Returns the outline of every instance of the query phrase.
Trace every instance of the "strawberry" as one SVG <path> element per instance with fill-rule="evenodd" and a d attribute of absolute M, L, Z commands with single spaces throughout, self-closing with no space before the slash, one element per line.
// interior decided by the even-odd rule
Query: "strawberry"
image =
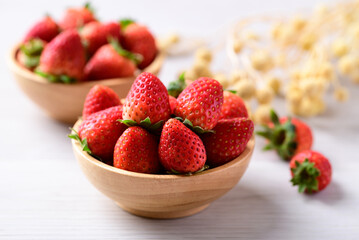
<path fill-rule="evenodd" d="M 56 23 L 50 16 L 46 16 L 46 17 L 33 25 L 27 33 L 23 41 L 25 43 L 33 39 L 37 38 L 42 40 L 46 42 L 49 42 L 55 37 L 59 34 L 59 28 Z"/>
<path fill-rule="evenodd" d="M 117 78 L 128 77 L 133 76 L 136 69 L 135 61 L 136 57 L 135 55 L 121 48 L 117 42 L 113 40 L 110 44 L 107 44 L 99 48 L 87 64 L 85 68 L 85 75 L 88 80 L 95 80 Z"/>
<path fill-rule="evenodd" d="M 193 126 L 199 126 L 205 130 L 209 130 L 213 128 L 217 124 L 220 115 L 223 102 L 223 89 L 220 83 L 213 79 L 205 77 L 201 77 L 184 89 L 177 99 L 177 106 L 175 110 L 175 115 L 184 119 L 187 119 L 192 122 Z"/>
<path fill-rule="evenodd" d="M 193 173 L 198 171 L 202 169 L 206 161 L 206 155 L 205 148 L 201 139 L 193 132 L 189 129 L 182 123 L 176 119 L 171 118 L 167 121 L 164 126 L 161 134 L 159 146 L 158 150 L 161 163 L 166 170 L 171 171 L 175 173 Z"/>
<path fill-rule="evenodd" d="M 276 113 L 272 109 L 271 114 L 271 122 L 268 126 L 264 126 L 264 131 L 257 132 L 257 134 L 269 140 L 269 143 L 265 146 L 264 150 L 269 150 L 273 149 L 276 150 L 280 157 L 285 160 L 289 160 L 291 158 L 296 154 L 305 150 L 311 149 L 313 141 L 312 133 L 310 127 L 303 122 L 295 118 L 283 117 L 279 119 Z"/>
<path fill-rule="evenodd" d="M 243 117 L 248 118 L 248 113 L 245 105 L 243 100 L 237 95 L 229 91 L 224 91 L 223 96 L 223 103 L 221 111 L 220 119 L 225 119 L 238 118 Z"/>
<path fill-rule="evenodd" d="M 97 21 L 94 15 L 93 10 L 88 2 L 84 7 L 78 8 L 70 8 L 66 10 L 65 14 L 59 24 L 62 30 L 72 29 L 79 28 L 90 22 Z"/>
<path fill-rule="evenodd" d="M 177 100 L 176 98 L 171 96 L 170 94 L 169 96 L 169 102 L 171 111 L 171 115 L 175 113 L 174 112 L 176 108 L 177 104 Z"/>
<path fill-rule="evenodd" d="M 125 103 L 123 109 L 123 120 L 131 120 L 135 122 L 140 123 L 148 117 L 153 124 L 163 121 L 167 121 L 169 119 L 171 112 L 168 94 L 166 88 L 160 80 L 154 75 L 150 73 L 143 72 L 136 78 L 126 98 Z"/>
<path fill-rule="evenodd" d="M 158 173 L 160 169 L 160 166 L 158 154 L 158 143 L 156 137 L 148 132 L 142 128 L 138 126 L 133 126 L 135 127 L 130 127 L 122 133 L 115 146 L 114 155 L 114 167 L 130 171 L 142 173 Z"/>
<path fill-rule="evenodd" d="M 203 142 L 205 146 L 207 155 L 207 162 L 209 165 L 214 167 L 222 165 L 238 157 L 245 149 L 248 142 L 252 136 L 254 128 L 254 124 L 250 119 L 244 118 L 234 118 L 232 119 L 225 119 L 219 120 L 217 124 L 213 129 L 216 133 L 205 133 L 202 137 Z"/>
<path fill-rule="evenodd" d="M 36 72 L 40 75 L 46 78 L 50 81 L 55 82 L 63 82 L 67 83 L 75 81 L 81 81 L 83 78 L 83 70 L 86 62 L 85 51 L 82 45 L 80 37 L 76 30 L 68 30 L 63 32 L 56 37 L 49 43 L 45 47 L 41 55 L 40 60 L 40 64 Z"/>
<path fill-rule="evenodd" d="M 122 105 L 118 96 L 113 90 L 108 87 L 100 85 L 94 85 L 96 86 L 92 87 L 86 97 L 83 110 L 82 116 L 84 120 L 89 116 L 94 113 L 115 106 Z"/>
<path fill-rule="evenodd" d="M 46 44 L 46 42 L 38 38 L 34 38 L 22 44 L 17 54 L 17 61 L 22 65 L 27 68 L 32 70 L 33 69 L 38 66 L 40 60 L 40 56 Z"/>
<path fill-rule="evenodd" d="M 83 121 L 79 127 L 78 134 L 69 135 L 69 137 L 74 139 L 79 140 L 84 150 L 90 154 L 95 156 L 99 158 L 104 162 L 109 164 L 113 164 L 113 158 L 114 148 L 118 139 L 125 130 L 126 130 L 127 126 L 116 120 L 121 119 L 122 113 L 122 106 L 115 106 L 90 115 L 87 119 Z"/>
<path fill-rule="evenodd" d="M 143 69 L 150 65 L 155 58 L 157 54 L 157 49 L 155 39 L 151 33 L 146 27 L 133 22 L 132 20 L 121 20 L 122 35 L 121 42 L 124 48 L 134 53 L 140 54 L 143 58 L 141 62 L 138 66 L 141 69 Z"/>
<path fill-rule="evenodd" d="M 111 37 L 115 39 L 120 40 L 120 26 L 118 23 L 114 22 L 110 22 L 105 24 L 98 22 L 90 22 L 83 27 L 80 33 L 81 36 L 84 40 L 86 44 L 85 44 L 90 55 L 93 55 L 96 51 L 98 49 L 102 46 L 106 44 L 108 42 L 108 38 Z"/>
<path fill-rule="evenodd" d="M 290 164 L 292 178 L 291 181 L 293 185 L 299 185 L 299 192 L 311 193 L 323 190 L 331 182 L 332 170 L 331 165 L 329 161 L 326 157 L 319 153 L 314 151 L 307 150 L 297 154 L 291 159 Z"/>

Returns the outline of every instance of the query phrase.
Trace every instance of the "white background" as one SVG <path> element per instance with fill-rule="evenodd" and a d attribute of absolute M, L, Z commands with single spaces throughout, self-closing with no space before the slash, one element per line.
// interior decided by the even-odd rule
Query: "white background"
<path fill-rule="evenodd" d="M 48 118 L 20 92 L 6 66 L 6 59 L 10 47 L 20 40 L 29 26 L 47 12 L 58 18 L 65 6 L 80 5 L 82 1 L 14 1 L 0 2 L 0 154 L 0 239 L 146 239 L 209 239 L 214 238 L 241 239 L 359 239 L 359 157 L 358 153 L 359 145 L 359 86 L 351 87 L 351 100 L 344 105 L 331 104 L 325 115 L 308 120 L 308 124 L 313 128 L 315 139 L 314 149 L 323 153 L 331 160 L 333 168 L 333 181 L 326 190 L 313 196 L 301 195 L 290 185 L 288 164 L 279 160 L 275 153 L 263 153 L 259 150 L 265 143 L 258 139 L 252 161 L 244 177 L 234 189 L 201 213 L 191 217 L 175 220 L 153 220 L 140 218 L 124 212 L 111 201 L 97 191 L 85 178 L 78 166 L 72 152 L 70 141 L 66 136 L 69 128 Z M 310 0 L 302 1 L 265 0 L 239 1 L 94 1 L 93 5 L 98 8 L 98 14 L 102 20 L 111 20 L 129 16 L 145 23 L 158 35 L 176 31 L 187 36 L 211 37 L 235 20 L 245 16 L 262 13 L 278 14 L 291 14 L 296 9 L 310 9 L 317 1 Z M 179 71 L 191 65 L 192 58 L 183 59 L 168 59 L 159 77 L 166 83 L 173 79 Z M 280 101 L 276 107 L 283 114 L 283 105 Z"/>

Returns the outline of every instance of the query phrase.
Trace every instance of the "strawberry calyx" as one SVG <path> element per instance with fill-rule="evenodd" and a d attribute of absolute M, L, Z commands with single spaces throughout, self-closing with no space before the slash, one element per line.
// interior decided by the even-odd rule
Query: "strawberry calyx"
<path fill-rule="evenodd" d="M 178 97 L 180 93 L 184 90 L 186 86 L 185 79 L 185 72 L 183 72 L 179 77 L 177 80 L 173 81 L 170 82 L 167 89 L 169 94 L 170 95 L 176 98 Z"/>
<path fill-rule="evenodd" d="M 265 138 L 270 142 L 262 150 L 276 150 L 280 157 L 285 160 L 289 160 L 294 154 L 297 147 L 297 142 L 295 141 L 296 135 L 296 130 L 295 125 L 291 121 L 290 117 L 285 123 L 281 124 L 277 115 L 272 109 L 270 113 L 271 120 L 274 125 L 273 128 L 263 124 L 264 131 L 257 131 L 256 134 Z"/>
<path fill-rule="evenodd" d="M 89 155 L 95 158 L 100 161 L 102 161 L 101 158 L 93 154 L 88 145 L 87 138 L 81 139 L 78 133 L 75 129 L 71 128 L 70 127 L 71 132 L 68 136 L 68 137 L 77 141 L 80 143 L 82 150 L 83 151 L 87 152 Z"/>
<path fill-rule="evenodd" d="M 299 186 L 298 191 L 301 193 L 306 192 L 310 194 L 316 191 L 318 191 L 318 181 L 317 179 L 319 175 L 320 177 L 320 170 L 314 166 L 314 163 L 310 162 L 307 157 L 302 163 L 295 161 L 295 168 L 291 168 L 292 174 L 293 172 L 293 177 L 291 180 L 293 186 L 297 185 Z"/>
<path fill-rule="evenodd" d="M 20 51 L 24 54 L 25 58 L 25 59 L 24 63 L 26 67 L 32 68 L 38 66 L 40 61 L 40 56 L 44 48 L 44 43 L 41 39 L 37 38 L 33 39 L 31 39 L 31 40 L 27 42 L 22 44 L 20 47 Z"/>
<path fill-rule="evenodd" d="M 179 172 L 173 169 L 172 169 L 169 171 L 167 171 L 167 174 L 174 175 L 182 175 L 189 176 L 200 173 L 208 169 L 209 169 L 209 165 L 204 165 L 201 169 L 195 172 L 189 172 L 185 173 Z"/>
<path fill-rule="evenodd" d="M 143 57 L 141 54 L 133 53 L 122 48 L 117 39 L 116 39 L 111 36 L 111 37 L 108 38 L 108 41 L 118 54 L 132 61 L 137 65 L 141 63 L 143 59 Z"/>
<path fill-rule="evenodd" d="M 215 133 L 215 131 L 213 130 L 206 130 L 199 126 L 193 126 L 192 122 L 186 118 L 184 121 L 181 117 L 176 117 L 174 118 L 180 121 L 188 128 L 197 134 L 202 135 L 200 134 L 211 133 Z"/>
<path fill-rule="evenodd" d="M 61 83 L 70 84 L 76 82 L 76 79 L 64 74 L 59 75 L 55 75 L 43 72 L 41 70 L 37 69 L 35 69 L 34 72 L 38 75 L 46 79 L 50 82 L 55 83 Z"/>
<path fill-rule="evenodd" d="M 123 30 L 128 26 L 133 23 L 134 23 L 136 22 L 132 19 L 124 18 L 126 19 L 121 19 L 119 22 L 121 26 L 122 30 Z"/>
<path fill-rule="evenodd" d="M 128 126 L 128 127 L 137 126 L 143 127 L 145 129 L 151 132 L 157 132 L 162 126 L 164 122 L 163 121 L 163 120 L 157 122 L 153 124 L 152 123 L 149 117 L 147 117 L 147 118 L 143 120 L 139 123 L 136 122 L 136 121 L 129 119 L 124 120 L 120 119 L 116 120 L 118 121 Z"/>

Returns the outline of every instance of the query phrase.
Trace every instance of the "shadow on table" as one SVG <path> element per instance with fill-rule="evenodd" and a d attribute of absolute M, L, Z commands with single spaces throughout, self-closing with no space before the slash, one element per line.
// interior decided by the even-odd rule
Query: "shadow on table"
<path fill-rule="evenodd" d="M 240 236 L 246 238 L 256 238 L 268 236 L 272 230 L 276 229 L 278 219 L 280 218 L 281 210 L 279 206 L 266 196 L 246 187 L 238 186 L 225 196 L 211 204 L 207 209 L 196 215 L 186 218 L 171 220 L 155 220 L 139 218 L 136 221 L 137 228 L 149 234 L 156 236 L 165 236 L 173 238 L 202 238 L 229 237 L 236 238 Z"/>
<path fill-rule="evenodd" d="M 310 195 L 304 194 L 307 201 L 319 201 L 324 203 L 325 204 L 330 205 L 334 205 L 336 204 L 345 198 L 345 196 L 344 192 L 338 183 L 334 181 L 332 181 L 327 187 L 327 188 L 320 192 L 313 195 Z"/>

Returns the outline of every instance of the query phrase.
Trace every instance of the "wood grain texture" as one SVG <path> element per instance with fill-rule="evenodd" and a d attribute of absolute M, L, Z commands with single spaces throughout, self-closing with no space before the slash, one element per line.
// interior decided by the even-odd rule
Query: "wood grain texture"
<path fill-rule="evenodd" d="M 8 59 L 8 65 L 14 77 L 22 91 L 50 117 L 61 122 L 72 124 L 82 115 L 83 104 L 86 96 L 89 91 L 94 85 L 99 84 L 110 87 L 118 94 L 120 98 L 125 98 L 134 81 L 135 77 L 110 79 L 84 82 L 71 84 L 51 83 L 22 66 L 17 62 L 16 57 L 19 47 L 17 44 L 10 52 Z M 150 72 L 157 75 L 159 72 L 165 57 L 164 53 L 160 52 L 154 61 L 144 71 Z"/>
<path fill-rule="evenodd" d="M 164 219 L 185 217 L 197 213 L 230 190 L 236 185 L 246 170 L 251 158 L 255 144 L 254 135 L 243 152 L 239 157 L 224 165 L 191 176 L 177 175 L 167 175 L 147 174 L 132 172 L 116 168 L 103 163 L 97 160 L 82 150 L 80 145 L 77 141 L 72 140 L 73 151 L 80 165 L 82 170 L 91 183 L 101 192 L 117 203 L 121 207 L 127 211 L 136 215 L 151 218 L 159 218 Z M 77 130 L 82 121 L 80 120 L 72 127 Z"/>

